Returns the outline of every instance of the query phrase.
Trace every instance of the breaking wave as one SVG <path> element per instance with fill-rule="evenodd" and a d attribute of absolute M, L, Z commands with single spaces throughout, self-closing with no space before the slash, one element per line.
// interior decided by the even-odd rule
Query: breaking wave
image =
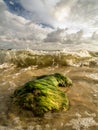
<path fill-rule="evenodd" d="M 83 66 L 91 66 L 89 67 L 93 66 L 93 67 L 98 65 L 98 52 L 92 52 L 84 50 L 82 50 L 75 52 L 58 51 L 39 51 L 33 50 L 35 51 L 31 50 L 0 50 L 0 68 L 5 67 L 7 67 L 9 63 L 10 64 L 15 65 L 17 67 L 27 67 L 31 66 L 44 67 L 53 66 L 51 67 L 56 66 L 78 66 L 76 67 Z"/>

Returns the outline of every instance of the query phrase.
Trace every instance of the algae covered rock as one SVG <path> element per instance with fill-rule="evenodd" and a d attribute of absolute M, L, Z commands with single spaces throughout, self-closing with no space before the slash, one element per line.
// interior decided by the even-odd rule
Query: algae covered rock
<path fill-rule="evenodd" d="M 23 86 L 15 90 L 14 94 L 13 95 L 13 101 L 23 109 L 26 109 L 32 111 L 35 116 L 43 116 L 45 112 L 52 111 L 67 110 L 69 106 L 69 101 L 66 95 L 60 88 L 66 88 L 71 86 L 72 85 L 72 81 L 67 77 L 63 76 L 62 74 L 56 73 L 55 74 L 47 75 L 40 76 L 35 79 L 32 80 L 28 82 Z"/>

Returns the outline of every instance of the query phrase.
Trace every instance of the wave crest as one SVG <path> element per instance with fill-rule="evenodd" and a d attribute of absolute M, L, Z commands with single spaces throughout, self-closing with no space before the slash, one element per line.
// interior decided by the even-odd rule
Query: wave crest
<path fill-rule="evenodd" d="M 98 53 L 90 52 L 81 50 L 81 51 L 76 52 L 72 52 L 56 51 L 48 51 L 50 52 L 45 51 L 41 51 L 25 50 L 1 50 L 0 53 L 0 64 L 8 63 L 18 66 L 16 67 L 21 67 L 36 66 L 40 67 L 55 66 L 59 65 L 60 66 L 93 66 L 98 65 L 98 61 L 97 56 L 98 58 Z"/>

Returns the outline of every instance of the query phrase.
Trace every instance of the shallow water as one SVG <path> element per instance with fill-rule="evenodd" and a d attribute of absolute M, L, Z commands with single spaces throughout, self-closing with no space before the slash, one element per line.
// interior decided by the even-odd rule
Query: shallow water
<path fill-rule="evenodd" d="M 84 130 L 97 130 L 98 128 L 98 71 L 97 67 L 88 67 L 83 66 L 79 67 L 64 66 L 60 67 L 59 66 L 49 67 L 38 68 L 31 66 L 30 66 L 26 68 L 18 68 L 12 65 L 9 66 L 4 68 L 0 68 L 0 130 L 51 130 L 80 130 L 86 129 Z M 66 112 L 51 113 L 47 113 L 43 118 L 34 118 L 32 114 L 30 113 L 23 112 L 19 112 L 17 107 L 15 107 L 11 104 L 11 100 L 10 96 L 14 91 L 17 87 L 22 85 L 26 82 L 30 80 L 33 76 L 37 76 L 45 74 L 50 74 L 55 72 L 58 72 L 68 76 L 73 80 L 73 86 L 67 93 L 68 96 L 70 100 L 70 109 Z"/>
<path fill-rule="evenodd" d="M 98 69 L 96 68 L 82 67 L 50 67 L 38 69 L 31 67 L 23 69 L 16 68 L 12 67 L 2 70 L 0 76 L 0 126 L 1 124 L 0 130 L 7 129 L 32 130 L 63 130 L 67 129 L 70 130 L 74 129 L 79 130 L 83 129 L 92 130 L 98 129 L 98 75 Z M 28 114 L 21 113 L 19 114 L 16 110 L 16 109 L 11 108 L 11 101 L 10 96 L 17 87 L 24 84 L 24 83 L 28 81 L 33 77 L 31 76 L 36 76 L 44 74 L 55 73 L 53 72 L 58 72 L 68 76 L 73 80 L 73 86 L 67 93 L 68 96 L 70 100 L 70 108 L 67 112 L 51 113 L 47 113 L 42 119 L 40 118 L 34 118 L 32 115 Z M 91 76 L 93 75 L 97 76 L 95 79 Z"/>

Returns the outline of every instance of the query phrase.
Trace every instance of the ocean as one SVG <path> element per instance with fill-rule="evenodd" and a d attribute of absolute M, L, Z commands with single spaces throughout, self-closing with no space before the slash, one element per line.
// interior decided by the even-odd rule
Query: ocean
<path fill-rule="evenodd" d="M 98 128 L 98 52 L 94 51 L 80 50 L 75 51 L 57 50 L 43 50 L 21 49 L 1 49 L 0 52 L 0 130 L 40 130 L 81 130 L 83 129 L 88 130 L 97 130 Z M 68 97 L 70 101 L 70 107 L 68 111 L 66 112 L 61 112 L 47 113 L 43 118 L 33 117 L 33 115 L 31 115 L 25 112 L 21 113 L 11 104 L 11 100 L 10 96 L 14 91 L 17 87 L 21 86 L 32 79 L 33 77 L 46 74 L 51 74 L 56 72 L 57 74 L 57 72 L 62 74 L 71 78 L 73 82 L 73 85 L 67 93 Z"/>

